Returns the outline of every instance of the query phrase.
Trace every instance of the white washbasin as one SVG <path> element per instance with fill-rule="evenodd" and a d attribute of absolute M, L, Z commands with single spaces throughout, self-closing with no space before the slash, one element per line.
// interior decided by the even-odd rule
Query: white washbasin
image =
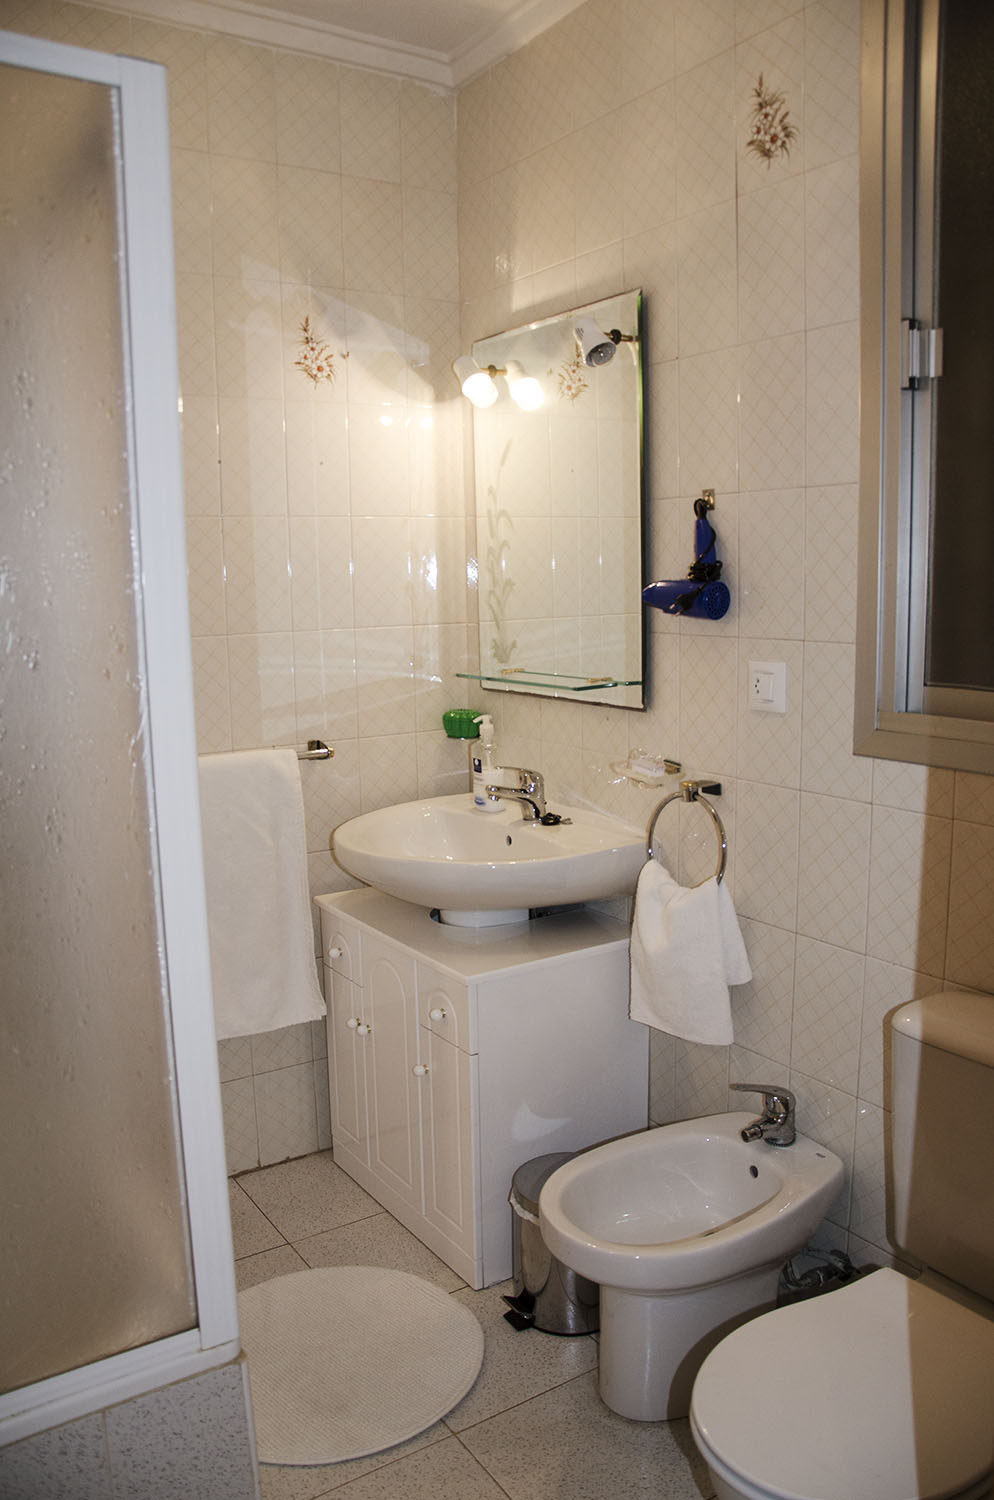
<path fill-rule="evenodd" d="M 469 792 L 401 804 L 361 815 L 339 826 L 333 834 L 334 857 L 348 873 L 385 893 L 420 906 L 440 909 L 443 922 L 474 926 L 525 920 L 530 908 L 631 895 L 646 855 L 643 835 L 599 813 L 552 803 L 549 810 L 573 821 L 551 826 L 525 820 L 517 803 L 487 813 L 475 808 Z"/>

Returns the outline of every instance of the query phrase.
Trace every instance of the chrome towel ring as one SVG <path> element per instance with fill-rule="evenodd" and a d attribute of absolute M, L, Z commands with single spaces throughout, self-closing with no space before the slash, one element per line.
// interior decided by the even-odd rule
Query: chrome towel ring
<path fill-rule="evenodd" d="M 710 816 L 714 825 L 719 844 L 719 853 L 715 877 L 720 884 L 725 871 L 727 858 L 727 839 L 723 825 L 717 812 L 703 793 L 721 794 L 721 783 L 708 783 L 691 780 L 685 780 L 680 783 L 680 789 L 670 794 L 657 805 L 649 821 L 647 837 L 647 851 L 649 858 L 656 858 L 653 843 L 657 822 L 663 810 L 673 801 L 698 802 Z"/>

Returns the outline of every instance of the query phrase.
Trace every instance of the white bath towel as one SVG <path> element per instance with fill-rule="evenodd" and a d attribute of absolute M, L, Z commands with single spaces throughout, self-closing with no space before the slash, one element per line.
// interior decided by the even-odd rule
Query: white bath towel
<path fill-rule="evenodd" d="M 199 758 L 199 782 L 216 1033 L 218 1039 L 255 1034 L 322 1017 L 326 1012 L 317 981 L 306 867 L 306 844 L 299 764 L 292 748 L 206 755 Z"/>
<path fill-rule="evenodd" d="M 724 1046 L 734 1041 L 729 986 L 750 980 L 751 971 L 728 887 L 713 877 L 693 889 L 680 886 L 661 863 L 650 858 L 641 871 L 637 887 L 631 945 L 630 1017 L 690 1041 Z"/>

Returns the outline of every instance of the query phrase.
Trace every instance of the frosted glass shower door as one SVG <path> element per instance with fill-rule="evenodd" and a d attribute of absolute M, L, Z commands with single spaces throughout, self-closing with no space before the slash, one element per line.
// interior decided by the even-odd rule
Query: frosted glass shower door
<path fill-rule="evenodd" d="M 179 474 L 164 80 L 160 68 L 49 45 L 42 53 L 60 72 L 26 65 L 46 44 L 0 35 L 0 316 L 4 394 L 0 409 L 0 825 L 4 835 L 0 875 L 0 1285 L 0 1417 L 19 1409 L 14 1391 L 48 1381 L 47 1399 L 58 1397 L 56 1378 L 89 1366 L 88 1385 L 134 1377 L 142 1361 L 115 1366 L 114 1357 L 168 1341 L 171 1379 L 236 1335 L 229 1271 L 215 1269 L 227 1250 L 223 1158 L 214 1064 L 196 791 Z M 194 1129 L 198 1161 L 183 1145 Z"/>

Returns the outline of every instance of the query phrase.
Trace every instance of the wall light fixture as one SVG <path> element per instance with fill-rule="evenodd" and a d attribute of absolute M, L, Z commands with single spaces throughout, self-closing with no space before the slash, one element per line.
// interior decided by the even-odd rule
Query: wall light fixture
<path fill-rule="evenodd" d="M 574 334 L 578 348 L 585 364 L 591 367 L 596 367 L 608 363 L 614 356 L 617 347 L 621 342 L 632 343 L 637 341 L 636 336 L 624 334 L 616 328 L 606 332 L 591 318 L 579 318 L 574 325 Z"/>

